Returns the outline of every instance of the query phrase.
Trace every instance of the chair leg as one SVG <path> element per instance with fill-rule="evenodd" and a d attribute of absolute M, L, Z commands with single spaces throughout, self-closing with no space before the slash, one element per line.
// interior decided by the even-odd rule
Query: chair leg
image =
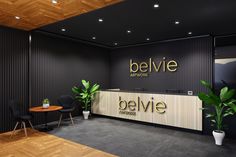
<path fill-rule="evenodd" d="M 32 129 L 34 129 L 34 128 L 30 120 L 28 120 L 29 123 Z"/>
<path fill-rule="evenodd" d="M 58 123 L 58 127 L 59 127 L 62 119 L 62 115 L 61 113 L 60 118 Z"/>
<path fill-rule="evenodd" d="M 70 118 L 72 123 L 73 126 L 74 124 L 73 119 L 71 113 L 69 113 Z"/>
<path fill-rule="evenodd" d="M 21 123 L 21 130 L 23 127 L 23 123 Z"/>
<path fill-rule="evenodd" d="M 22 121 L 24 128 L 25 135 L 27 138 L 27 133 L 26 126 L 25 122 Z"/>
<path fill-rule="evenodd" d="M 18 120 L 12 132 L 11 136 L 14 134 L 17 127 L 19 123 Z"/>

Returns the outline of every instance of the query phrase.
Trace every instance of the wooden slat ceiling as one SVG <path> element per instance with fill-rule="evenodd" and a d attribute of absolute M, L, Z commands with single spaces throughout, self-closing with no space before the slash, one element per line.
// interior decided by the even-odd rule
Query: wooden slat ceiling
<path fill-rule="evenodd" d="M 53 23 L 59 21 L 63 20 L 70 17 L 75 16 L 95 10 L 110 5 L 111 5 L 119 2 L 123 0 L 57 0 L 57 4 L 53 4 L 51 0 L 0 0 L 0 25 L 26 30 L 30 30 Z M 21 17 L 18 21 L 15 16 Z"/>

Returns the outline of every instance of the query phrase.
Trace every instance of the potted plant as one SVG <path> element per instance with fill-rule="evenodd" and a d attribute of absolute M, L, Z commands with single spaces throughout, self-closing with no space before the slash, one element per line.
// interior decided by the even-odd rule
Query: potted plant
<path fill-rule="evenodd" d="M 201 84 L 210 90 L 209 91 L 208 93 L 204 93 L 202 92 L 198 94 L 199 99 L 200 99 L 204 102 L 206 107 L 202 109 L 207 110 L 208 110 L 208 113 L 206 114 L 206 118 L 210 118 L 211 120 L 212 125 L 217 129 L 212 131 L 215 140 L 215 144 L 218 145 L 222 145 L 222 144 L 225 134 L 224 130 L 223 132 L 224 127 L 223 123 L 225 122 L 223 121 L 225 117 L 234 115 L 236 112 L 236 104 L 235 106 L 236 101 L 233 97 L 235 96 L 235 91 L 234 89 L 230 89 L 227 87 L 225 87 L 221 89 L 219 94 L 216 94 L 211 85 L 205 81 L 201 80 Z M 214 110 L 210 110 L 211 107 Z"/>
<path fill-rule="evenodd" d="M 47 99 L 44 99 L 42 103 L 43 103 L 43 108 L 48 108 L 50 105 L 49 99 L 45 98 Z"/>
<path fill-rule="evenodd" d="M 72 89 L 72 91 L 75 95 L 75 99 L 81 102 L 82 102 L 83 113 L 84 119 L 88 119 L 88 117 L 90 113 L 91 107 L 91 103 L 94 98 L 95 93 L 98 91 L 100 86 L 96 84 L 92 85 L 90 85 L 90 82 L 85 80 L 80 81 L 82 82 L 83 88 L 74 86 Z"/>

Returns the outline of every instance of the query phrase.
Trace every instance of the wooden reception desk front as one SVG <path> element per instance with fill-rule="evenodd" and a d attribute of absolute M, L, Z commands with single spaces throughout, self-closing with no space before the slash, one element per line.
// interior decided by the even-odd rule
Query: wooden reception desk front
<path fill-rule="evenodd" d="M 96 114 L 133 120 L 146 122 L 177 127 L 195 130 L 202 131 L 202 110 L 199 108 L 202 108 L 202 103 L 197 96 L 178 95 L 162 94 L 157 94 L 143 93 L 133 92 L 111 91 L 99 91 L 96 95 L 92 105 L 92 112 Z"/>

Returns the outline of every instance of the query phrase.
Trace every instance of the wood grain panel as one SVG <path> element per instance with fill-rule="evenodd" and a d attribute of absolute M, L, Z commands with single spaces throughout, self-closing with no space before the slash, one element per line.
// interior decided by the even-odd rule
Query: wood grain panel
<path fill-rule="evenodd" d="M 167 124 L 171 126 L 172 126 L 191 129 L 196 130 L 202 130 L 202 111 L 199 109 L 203 106 L 202 105 L 201 101 L 196 97 L 198 96 L 183 96 L 173 95 L 158 95 L 154 94 L 153 96 L 156 100 L 165 102 L 167 106 L 166 112 L 163 114 L 153 114 L 153 123 L 166 125 Z"/>
<path fill-rule="evenodd" d="M 127 119 L 140 121 L 153 123 L 171 126 L 202 131 L 202 111 L 199 109 L 202 108 L 202 103 L 197 96 L 172 95 L 159 94 L 137 93 L 119 92 L 99 91 L 93 103 L 92 110 L 93 113 L 103 115 L 122 118 Z M 128 104 L 128 102 L 132 101 L 131 104 L 136 106 L 134 111 L 131 112 L 136 114 L 135 115 L 131 114 L 121 114 L 120 111 L 130 111 L 130 108 L 128 107 L 124 110 L 119 109 L 119 101 L 126 101 L 127 102 L 123 102 L 122 107 Z M 166 108 L 164 113 L 158 113 L 156 110 L 156 104 L 160 102 L 164 102 L 166 104 Z"/>
<path fill-rule="evenodd" d="M 121 0 L 58 0 L 58 4 L 53 4 L 51 0 L 0 0 L 0 25 L 26 30 L 31 30 L 49 24 L 69 18 L 75 16 L 85 13 L 111 5 L 123 1 Z M 19 16 L 20 20 L 15 19 L 15 16 Z"/>
<path fill-rule="evenodd" d="M 150 101 L 152 97 L 152 94 L 136 93 L 135 94 L 131 93 L 130 95 L 134 95 L 133 96 L 134 101 L 136 98 L 136 102 L 138 102 L 138 97 L 140 97 L 140 112 L 136 112 L 136 120 L 141 121 L 148 122 L 152 122 L 153 120 L 153 113 L 151 111 L 152 109 L 150 105 L 151 103 Z M 144 110 L 143 105 L 148 105 L 148 102 L 150 102 L 146 112 L 144 111 L 145 109 Z M 129 97 L 124 98 L 127 100 L 129 100 Z"/>
<path fill-rule="evenodd" d="M 106 115 L 115 115 L 115 117 L 118 117 L 119 113 L 119 111 L 118 107 L 116 108 L 114 108 L 112 104 L 113 104 L 119 101 L 119 99 L 118 101 L 119 97 L 118 93 L 114 92 L 115 93 L 107 92 L 108 93 L 109 93 L 107 109 L 106 113 L 107 112 L 109 113 Z M 101 93 L 103 93 L 102 91 Z"/>
<path fill-rule="evenodd" d="M 91 148 L 87 146 L 69 141 L 43 132 L 39 132 L 35 130 L 29 129 L 27 129 L 28 134 L 28 138 L 24 137 L 24 133 L 23 130 L 18 130 L 16 135 L 13 135 L 10 139 L 11 132 L 3 133 L 5 134 L 0 134 L 0 156 L 3 157 L 96 157 L 115 157 L 114 155 Z"/>
<path fill-rule="evenodd" d="M 111 110 L 109 109 L 108 108 L 109 104 L 108 100 L 110 93 L 108 92 L 98 92 L 95 97 L 96 100 L 100 99 L 98 100 L 100 101 L 95 101 L 93 104 L 93 110 L 95 113 L 99 113 L 103 115 L 109 115 L 109 113 L 107 111 Z"/>

